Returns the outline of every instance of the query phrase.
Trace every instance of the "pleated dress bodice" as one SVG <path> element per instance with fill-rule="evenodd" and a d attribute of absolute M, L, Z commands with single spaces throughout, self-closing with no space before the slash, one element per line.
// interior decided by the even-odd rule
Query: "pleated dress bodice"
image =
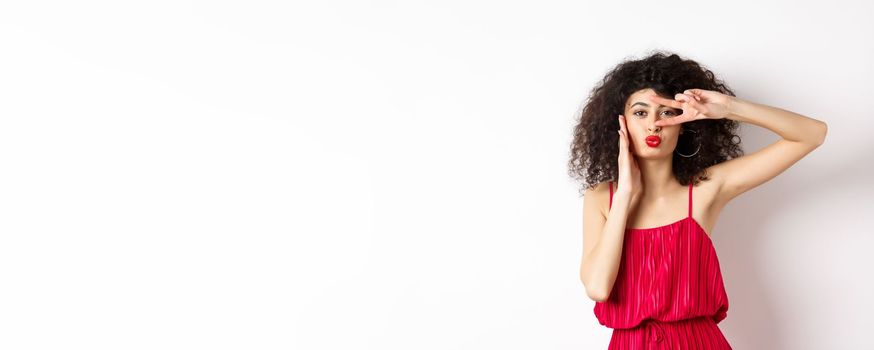
<path fill-rule="evenodd" d="M 607 300 L 595 303 L 594 312 L 601 325 L 613 328 L 634 328 L 648 319 L 668 322 L 706 316 L 718 323 L 727 317 L 728 299 L 724 286 L 717 254 L 709 236 L 703 228 L 692 216 L 692 186 L 690 182 L 688 216 L 672 223 L 652 228 L 626 228 L 620 262 L 614 286 Z M 612 207 L 613 185 L 611 181 L 610 186 L 610 206 Z"/>

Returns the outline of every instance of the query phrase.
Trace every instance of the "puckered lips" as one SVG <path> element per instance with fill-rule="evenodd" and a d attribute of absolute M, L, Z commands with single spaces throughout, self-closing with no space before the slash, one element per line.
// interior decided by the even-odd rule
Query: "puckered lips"
<path fill-rule="evenodd" d="M 659 146 L 661 141 L 661 140 L 660 136 L 656 135 L 648 135 L 645 139 L 645 143 L 650 147 L 654 148 Z"/>

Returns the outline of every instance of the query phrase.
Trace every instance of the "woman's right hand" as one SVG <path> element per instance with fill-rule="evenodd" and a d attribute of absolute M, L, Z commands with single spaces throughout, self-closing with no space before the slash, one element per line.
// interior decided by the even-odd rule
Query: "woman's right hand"
<path fill-rule="evenodd" d="M 620 130 L 618 131 L 619 135 L 619 149 L 618 164 L 619 170 L 617 186 L 617 192 L 621 192 L 630 196 L 629 198 L 633 206 L 643 189 L 641 175 L 627 129 L 625 117 L 623 115 L 619 115 Z"/>

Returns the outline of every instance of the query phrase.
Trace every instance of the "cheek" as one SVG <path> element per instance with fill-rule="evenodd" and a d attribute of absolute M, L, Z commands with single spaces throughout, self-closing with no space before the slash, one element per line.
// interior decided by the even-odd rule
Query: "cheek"
<path fill-rule="evenodd" d="M 629 134 L 630 137 L 636 139 L 640 137 L 643 135 L 648 134 L 643 126 L 636 122 L 629 122 L 626 124 Z"/>

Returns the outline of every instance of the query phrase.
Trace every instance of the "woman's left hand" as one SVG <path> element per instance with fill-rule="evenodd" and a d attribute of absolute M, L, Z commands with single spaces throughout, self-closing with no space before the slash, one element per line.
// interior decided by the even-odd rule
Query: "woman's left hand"
<path fill-rule="evenodd" d="M 674 125 L 695 120 L 706 119 L 722 119 L 726 118 L 731 114 L 730 109 L 734 97 L 716 91 L 697 89 L 689 89 L 680 94 L 676 94 L 674 100 L 667 99 L 657 95 L 651 95 L 650 99 L 659 104 L 679 109 L 684 112 L 680 115 L 656 121 L 655 126 L 663 126 Z"/>

